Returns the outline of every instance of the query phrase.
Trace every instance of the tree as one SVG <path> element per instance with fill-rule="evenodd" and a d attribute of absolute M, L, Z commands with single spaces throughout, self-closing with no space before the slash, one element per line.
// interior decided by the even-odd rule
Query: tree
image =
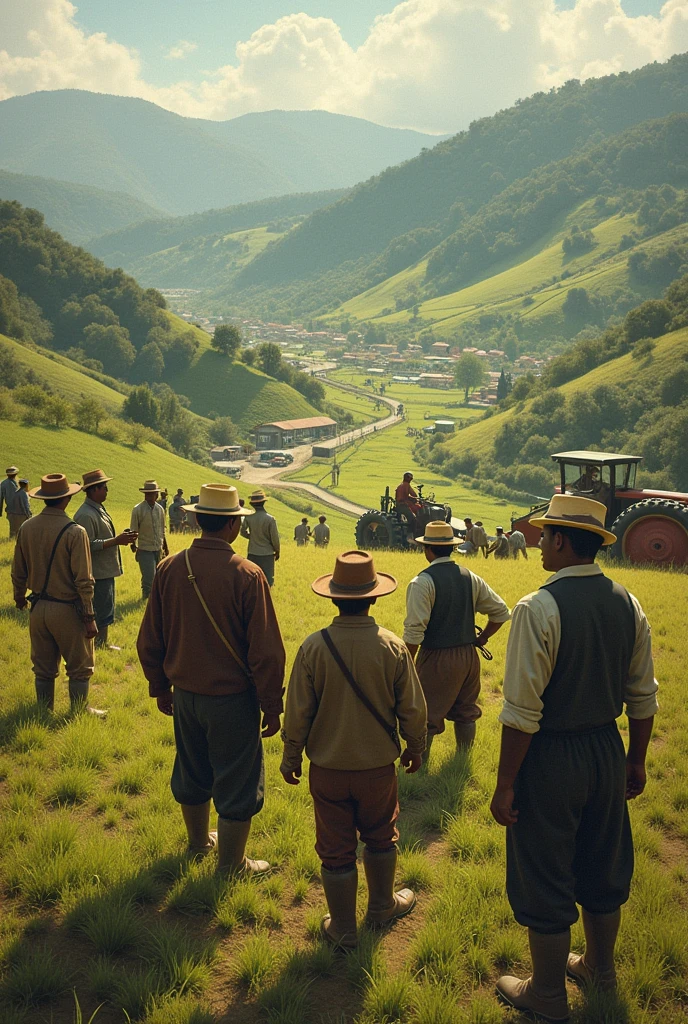
<path fill-rule="evenodd" d="M 457 361 L 454 372 L 457 387 L 464 388 L 465 396 L 465 401 L 467 404 L 469 397 L 469 391 L 473 390 L 479 387 L 484 383 L 486 376 L 484 366 L 481 358 L 472 353 L 463 353 Z"/>
<path fill-rule="evenodd" d="M 144 384 L 134 388 L 125 401 L 122 408 L 123 416 L 128 419 L 154 429 L 157 427 L 160 415 L 160 406 L 156 398 L 148 386 Z"/>
<path fill-rule="evenodd" d="M 115 377 L 126 378 L 131 367 L 136 357 L 136 351 L 130 339 L 128 330 L 120 326 L 92 323 L 83 329 L 84 347 L 87 355 L 102 361 L 105 372 Z"/>
<path fill-rule="evenodd" d="M 245 365 L 252 366 L 256 363 L 256 349 L 252 348 L 247 349 L 242 349 L 240 356 L 242 361 Z"/>
<path fill-rule="evenodd" d="M 105 411 L 101 404 L 95 399 L 86 397 L 82 397 L 74 408 L 75 420 L 75 424 L 78 429 L 88 433 L 97 434 L 100 421 L 105 417 Z"/>
<path fill-rule="evenodd" d="M 632 344 L 641 339 L 658 337 L 664 334 L 672 317 L 672 308 L 665 300 L 648 300 L 629 312 L 625 318 L 624 325 L 627 341 Z"/>
<path fill-rule="evenodd" d="M 282 362 L 282 356 L 280 347 L 274 343 L 268 342 L 260 345 L 257 351 L 260 368 L 268 375 L 274 377 L 278 377 Z"/>
<path fill-rule="evenodd" d="M 138 353 L 130 371 L 130 378 L 137 383 L 152 383 L 161 379 L 165 366 L 163 354 L 158 344 L 154 342 L 148 342 Z"/>
<path fill-rule="evenodd" d="M 62 395 L 49 395 L 43 408 L 43 416 L 48 423 L 58 428 L 68 425 L 71 419 L 72 411 L 72 406 Z"/>
<path fill-rule="evenodd" d="M 240 330 L 234 325 L 225 325 L 217 326 L 211 340 L 211 346 L 216 350 L 231 359 L 235 359 L 239 352 L 242 342 L 242 336 Z"/>
<path fill-rule="evenodd" d="M 208 430 L 208 435 L 210 440 L 213 444 L 218 446 L 227 445 L 233 445 L 239 443 L 240 438 L 239 433 L 239 429 L 230 416 L 223 416 L 215 419 L 212 423 Z"/>
<path fill-rule="evenodd" d="M 504 400 L 508 394 L 508 387 L 504 369 L 502 368 L 497 387 L 497 400 L 500 401 Z"/>
<path fill-rule="evenodd" d="M 186 369 L 193 359 L 199 347 L 199 343 L 193 331 L 187 331 L 183 334 L 174 336 L 172 340 L 168 341 L 163 349 L 165 368 L 167 374 L 176 374 Z"/>

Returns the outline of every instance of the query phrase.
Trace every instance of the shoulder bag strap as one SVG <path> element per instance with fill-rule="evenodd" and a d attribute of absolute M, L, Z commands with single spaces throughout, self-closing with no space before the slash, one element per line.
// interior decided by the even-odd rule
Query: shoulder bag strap
<path fill-rule="evenodd" d="M 197 585 L 195 576 L 192 571 L 188 548 L 184 552 L 188 575 L 188 579 L 192 584 L 207 617 L 217 634 L 235 661 L 244 672 L 250 680 L 251 678 L 250 671 L 236 652 L 217 624 Z"/>
<path fill-rule="evenodd" d="M 359 686 L 336 648 L 327 629 L 321 629 L 321 635 L 327 647 L 345 678 L 357 697 L 393 741 L 399 750 L 401 748 L 397 727 L 389 724 L 374 706 Z"/>
<path fill-rule="evenodd" d="M 52 567 L 58 546 L 60 540 L 65 532 L 74 524 L 70 520 L 61 530 L 56 538 L 51 552 L 43 585 L 38 596 L 42 596 L 46 593 Z"/>

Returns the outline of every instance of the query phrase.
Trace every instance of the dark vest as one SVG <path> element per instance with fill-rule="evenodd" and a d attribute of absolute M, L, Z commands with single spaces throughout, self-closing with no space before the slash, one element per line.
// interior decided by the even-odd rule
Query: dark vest
<path fill-rule="evenodd" d="M 579 731 L 600 727 L 617 719 L 623 711 L 623 699 L 635 642 L 635 618 L 632 602 L 628 593 L 623 587 L 603 575 L 581 577 L 565 577 L 544 586 L 557 603 L 561 621 L 561 639 L 554 671 L 542 697 L 544 707 L 540 726 L 543 731 Z"/>
<path fill-rule="evenodd" d="M 435 600 L 422 644 L 423 649 L 444 649 L 473 643 L 476 635 L 475 628 L 472 589 L 470 574 L 466 569 L 453 562 L 433 563 L 421 571 L 430 575 L 433 580 L 435 588 Z"/>

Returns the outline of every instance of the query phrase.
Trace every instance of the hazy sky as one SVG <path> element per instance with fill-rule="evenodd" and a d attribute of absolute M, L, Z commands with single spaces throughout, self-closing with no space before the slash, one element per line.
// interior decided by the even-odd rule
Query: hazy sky
<path fill-rule="evenodd" d="M 0 0 L 0 99 L 41 89 L 80 88 L 143 97 L 185 115 L 223 119 L 249 111 L 275 108 L 322 108 L 390 124 L 438 132 L 455 130 L 522 97 L 574 77 L 583 78 L 636 67 L 688 50 L 688 0 L 467 0 L 307 0 L 294 4 L 285 0 Z"/>

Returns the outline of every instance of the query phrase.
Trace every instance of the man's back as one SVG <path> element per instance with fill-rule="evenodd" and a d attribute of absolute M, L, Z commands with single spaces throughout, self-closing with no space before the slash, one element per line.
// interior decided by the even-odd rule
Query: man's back
<path fill-rule="evenodd" d="M 326 523 L 318 523 L 314 529 L 314 540 L 317 545 L 324 546 L 329 542 L 330 536 L 330 530 Z"/>
<path fill-rule="evenodd" d="M 88 536 L 82 527 L 74 523 L 65 512 L 56 508 L 45 508 L 40 514 L 27 520 L 22 526 L 17 538 L 12 574 L 14 582 L 28 583 L 28 588 L 37 593 L 43 589 L 53 546 L 64 527 L 68 527 L 59 541 L 50 572 L 48 593 L 57 600 L 66 601 L 92 598 L 93 584 Z"/>
<path fill-rule="evenodd" d="M 276 520 L 264 508 L 258 508 L 253 516 L 246 517 L 242 525 L 241 534 L 249 539 L 248 550 L 249 554 L 266 555 L 271 555 L 275 553 L 279 553 L 280 547 Z"/>

